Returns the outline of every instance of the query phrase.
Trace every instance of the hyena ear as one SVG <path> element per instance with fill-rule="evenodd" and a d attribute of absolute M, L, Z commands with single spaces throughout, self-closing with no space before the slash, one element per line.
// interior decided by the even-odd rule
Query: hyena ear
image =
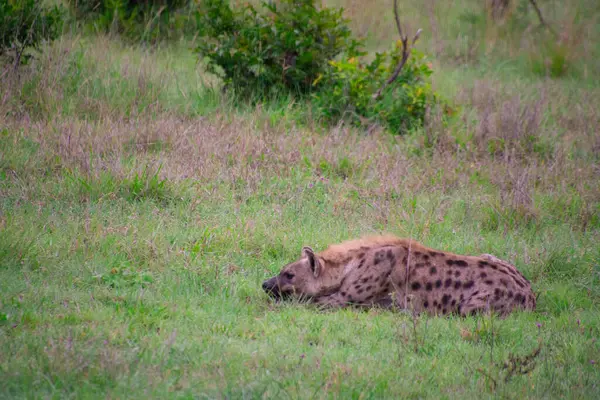
<path fill-rule="evenodd" d="M 314 277 L 316 278 L 320 275 L 322 268 L 321 264 L 318 258 L 310 247 L 303 247 L 302 250 L 302 255 L 307 257 L 309 261 L 309 264 L 313 273 Z"/>

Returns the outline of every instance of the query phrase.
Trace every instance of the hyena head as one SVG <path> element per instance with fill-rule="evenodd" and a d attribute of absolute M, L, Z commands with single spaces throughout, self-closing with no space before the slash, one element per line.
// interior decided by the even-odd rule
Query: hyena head
<path fill-rule="evenodd" d="M 320 294 L 322 285 L 323 260 L 318 257 L 310 247 L 304 247 L 299 260 L 285 266 L 278 275 L 271 278 L 263 282 L 262 286 L 265 291 L 276 299 L 291 297 L 308 298 L 316 296 Z"/>

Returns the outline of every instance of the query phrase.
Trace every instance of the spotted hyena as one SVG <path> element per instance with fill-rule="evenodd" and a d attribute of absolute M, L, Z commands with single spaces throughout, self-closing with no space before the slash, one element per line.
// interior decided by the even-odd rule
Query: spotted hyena
<path fill-rule="evenodd" d="M 304 247 L 299 260 L 285 266 L 278 275 L 265 281 L 262 286 L 266 292 L 277 298 L 292 296 L 308 299 L 313 302 L 327 307 L 343 307 L 349 305 L 395 307 L 434 314 L 458 313 L 462 315 L 489 310 L 505 315 L 518 308 L 531 310 L 535 309 L 536 301 L 529 282 L 514 266 L 491 255 L 463 256 L 428 248 L 412 240 L 388 236 L 377 236 L 350 241 L 335 245 L 320 253 L 315 253 L 310 247 Z"/>

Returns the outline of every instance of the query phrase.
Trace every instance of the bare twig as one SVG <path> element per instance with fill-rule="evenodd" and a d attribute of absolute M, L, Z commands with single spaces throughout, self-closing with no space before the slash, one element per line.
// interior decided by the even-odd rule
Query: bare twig
<path fill-rule="evenodd" d="M 543 16 L 540 9 L 537 4 L 536 0 L 529 0 L 530 3 L 534 9 L 537 15 L 541 25 L 548 29 L 551 33 L 558 37 L 558 35 L 550 25 L 549 26 L 543 17 Z"/>
<path fill-rule="evenodd" d="M 541 351 L 542 346 L 542 342 L 540 341 L 537 348 L 533 350 L 530 354 L 520 357 L 510 354 L 508 360 L 503 363 L 502 368 L 506 370 L 506 374 L 504 379 L 507 383 L 514 375 L 524 375 L 532 371 L 536 366 L 536 359 L 539 355 Z"/>
<path fill-rule="evenodd" d="M 405 274 L 405 282 L 404 295 L 405 293 L 404 300 L 404 305 L 405 309 L 408 309 L 408 285 L 410 269 L 410 260 L 411 254 L 412 240 L 409 241 L 409 242 Z"/>
<path fill-rule="evenodd" d="M 404 39 L 404 35 L 403 34 L 402 29 L 399 18 L 398 9 L 397 0 L 394 0 L 394 14 L 397 28 L 401 39 Z"/>
<path fill-rule="evenodd" d="M 402 56 L 401 60 L 390 77 L 378 91 L 371 97 L 375 100 L 379 98 L 386 87 L 397 79 L 402 69 L 409 57 L 411 49 L 408 44 L 408 36 L 404 35 L 403 32 L 399 17 L 398 10 L 397 0 L 394 0 L 394 12 L 397 29 L 402 43 Z M 411 45 L 412 47 L 418 39 L 423 29 L 419 29 L 414 36 Z"/>
<path fill-rule="evenodd" d="M 26 45 L 24 44 L 19 45 L 13 45 L 14 52 L 15 56 L 14 57 L 13 72 L 17 71 L 21 63 L 21 59 Z"/>
<path fill-rule="evenodd" d="M 490 387 L 492 391 L 496 391 L 495 390 L 497 386 L 497 381 L 495 378 L 482 368 L 480 367 L 479 367 L 475 370 L 478 372 L 479 372 L 487 378 L 491 384 L 490 383 Z"/>

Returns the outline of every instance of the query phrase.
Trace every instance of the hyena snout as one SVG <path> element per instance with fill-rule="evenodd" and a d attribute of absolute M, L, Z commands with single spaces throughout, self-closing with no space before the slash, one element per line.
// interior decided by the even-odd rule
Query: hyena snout
<path fill-rule="evenodd" d="M 265 292 L 275 298 L 280 298 L 281 294 L 278 282 L 277 281 L 277 277 L 273 277 L 263 282 L 262 287 Z"/>

